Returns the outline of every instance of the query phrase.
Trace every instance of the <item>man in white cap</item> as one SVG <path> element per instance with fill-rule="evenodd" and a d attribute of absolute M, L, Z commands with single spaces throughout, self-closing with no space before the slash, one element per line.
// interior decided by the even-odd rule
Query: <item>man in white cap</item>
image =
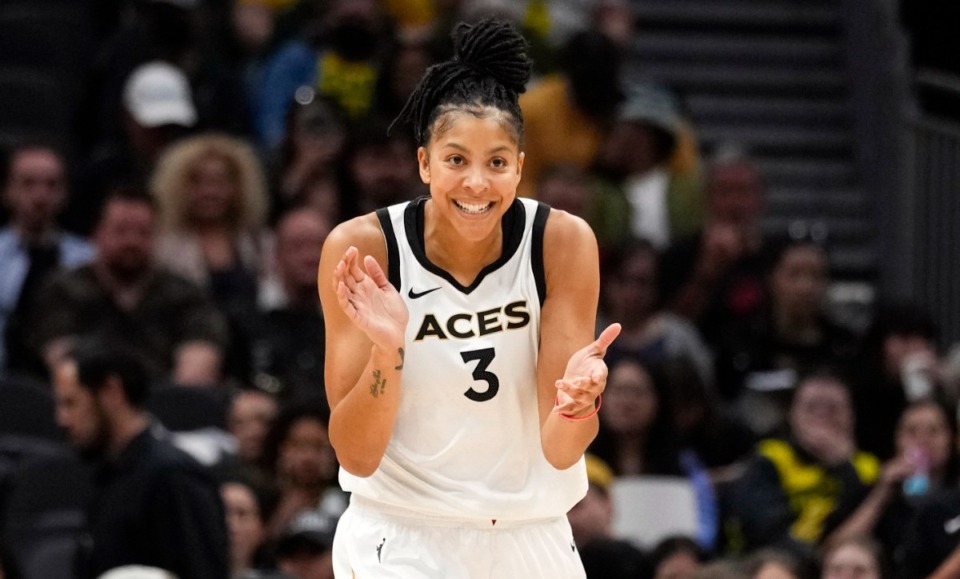
<path fill-rule="evenodd" d="M 95 223 L 102 200 L 118 186 L 145 182 L 151 172 L 160 153 L 172 142 L 183 136 L 198 123 L 198 115 L 189 80 L 181 69 L 165 61 L 151 61 L 140 65 L 132 71 L 123 84 L 119 121 L 122 131 L 119 139 L 111 139 L 96 147 L 80 172 L 76 194 L 66 214 L 65 224 L 68 228 L 85 233 L 90 231 Z"/>
<path fill-rule="evenodd" d="M 99 576 L 98 579 L 178 579 L 172 574 L 160 568 L 139 566 L 132 565 L 115 568 Z"/>
<path fill-rule="evenodd" d="M 131 144 L 140 157 L 153 160 L 159 153 L 182 128 L 189 128 L 196 124 L 197 116 L 188 79 L 179 68 L 161 61 L 154 61 L 143 64 L 133 71 L 126 81 L 123 92 L 123 105 L 125 110 L 124 127 Z"/>

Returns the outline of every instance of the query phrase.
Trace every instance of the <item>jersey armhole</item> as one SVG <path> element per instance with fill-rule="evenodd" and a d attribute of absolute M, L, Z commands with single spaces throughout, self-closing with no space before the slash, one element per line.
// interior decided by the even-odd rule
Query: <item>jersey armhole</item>
<path fill-rule="evenodd" d="M 399 293 L 401 288 L 401 281 L 399 257 L 399 249 L 390 214 L 388 208 L 380 208 L 376 212 L 385 241 L 387 250 L 388 260 L 388 278 L 390 282 Z"/>
<path fill-rule="evenodd" d="M 545 301 L 547 291 L 546 286 L 544 260 L 543 249 L 544 251 L 544 239 L 545 225 L 550 212 L 550 207 L 539 201 L 533 222 L 532 233 L 531 264 L 541 308 Z"/>

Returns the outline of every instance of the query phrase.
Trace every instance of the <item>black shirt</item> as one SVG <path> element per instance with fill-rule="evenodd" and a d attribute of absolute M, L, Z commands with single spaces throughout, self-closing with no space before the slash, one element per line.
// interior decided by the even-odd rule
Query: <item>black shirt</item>
<path fill-rule="evenodd" d="M 943 563 L 960 544 L 960 489 L 950 489 L 934 497 L 916 512 L 906 531 L 902 552 L 896 554 L 901 576 L 905 579 L 917 579 L 929 576 L 939 565 Z"/>
<path fill-rule="evenodd" d="M 198 462 L 148 429 L 134 438 L 115 460 L 104 464 L 95 477 L 96 494 L 88 515 L 89 546 L 86 553 L 81 549 L 79 578 L 95 578 L 111 568 L 127 565 L 146 565 L 168 570 L 181 579 L 227 579 L 229 575 L 228 539 L 224 509 L 216 481 Z"/>

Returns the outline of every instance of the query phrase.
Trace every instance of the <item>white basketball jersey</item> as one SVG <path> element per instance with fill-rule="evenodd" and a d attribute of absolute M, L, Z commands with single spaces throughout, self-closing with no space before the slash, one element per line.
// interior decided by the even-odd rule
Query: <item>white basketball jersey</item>
<path fill-rule="evenodd" d="M 387 246 L 389 277 L 409 308 L 399 410 L 393 433 L 379 468 L 369 478 L 356 477 L 341 469 L 340 480 L 342 488 L 379 503 L 409 509 L 434 517 L 518 520 L 562 516 L 587 493 L 587 480 L 583 462 L 560 472 L 544 459 L 540 438 L 536 373 L 538 355 L 541 299 L 545 296 L 542 254 L 543 230 L 550 208 L 535 201 L 518 198 L 503 218 L 503 248 L 501 258 L 484 269 L 468 288 L 426 258 L 423 241 L 424 198 L 378 211 Z"/>

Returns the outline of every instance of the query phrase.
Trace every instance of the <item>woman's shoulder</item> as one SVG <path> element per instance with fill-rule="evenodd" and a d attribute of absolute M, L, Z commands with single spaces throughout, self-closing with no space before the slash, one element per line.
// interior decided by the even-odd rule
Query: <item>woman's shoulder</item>
<path fill-rule="evenodd" d="M 551 208 L 544 231 L 545 241 L 545 247 L 557 244 L 577 244 L 589 242 L 597 243 L 591 227 L 583 218 L 562 210 Z M 566 249 L 562 247 L 557 250 L 562 252 Z"/>
<path fill-rule="evenodd" d="M 383 233 L 377 213 L 369 213 L 345 221 L 335 226 L 326 239 L 324 246 L 324 252 L 335 251 L 340 255 L 351 246 L 357 247 L 361 254 L 370 254 L 379 260 L 386 257 L 386 251 Z"/>

